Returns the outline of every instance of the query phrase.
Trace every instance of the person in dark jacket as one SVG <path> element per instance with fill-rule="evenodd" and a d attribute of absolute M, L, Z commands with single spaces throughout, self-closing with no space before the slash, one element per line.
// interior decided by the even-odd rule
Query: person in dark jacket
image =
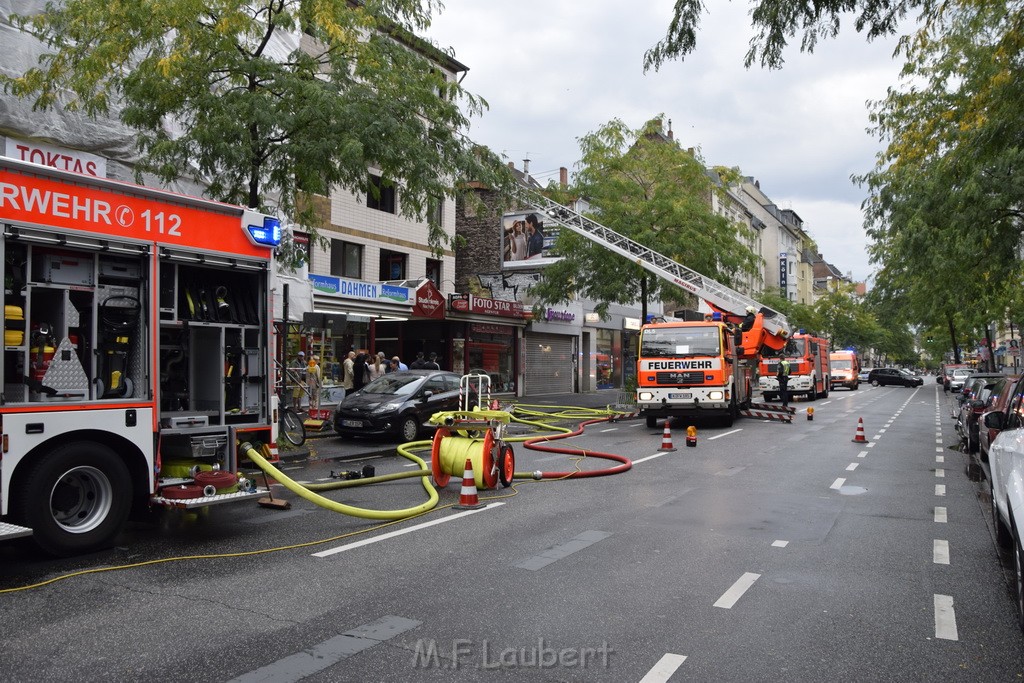
<path fill-rule="evenodd" d="M 353 390 L 357 391 L 363 388 L 369 379 L 369 370 L 367 362 L 367 355 L 364 353 L 358 353 L 355 358 L 353 364 Z"/>

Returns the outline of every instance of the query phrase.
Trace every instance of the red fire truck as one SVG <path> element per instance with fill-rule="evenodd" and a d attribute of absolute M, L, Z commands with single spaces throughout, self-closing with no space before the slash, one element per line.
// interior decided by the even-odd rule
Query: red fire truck
<path fill-rule="evenodd" d="M 811 400 L 827 398 L 831 381 L 829 344 L 827 339 L 817 337 L 811 334 L 797 333 L 788 340 L 784 348 L 766 355 L 760 361 L 759 375 L 759 384 L 764 400 L 774 401 L 779 396 L 779 383 L 776 377 L 780 361 L 784 358 L 789 361 L 789 378 L 787 386 L 789 395 L 804 394 Z"/>
<path fill-rule="evenodd" d="M 244 208 L 0 158 L 0 249 L 3 253 L 5 292 L 0 467 L 0 539 L 30 535 L 42 549 L 57 556 L 86 552 L 112 542 L 133 509 L 154 505 L 190 508 L 248 499 L 261 493 L 233 479 L 238 463 L 237 442 L 254 442 L 272 457 L 276 455 L 272 367 L 269 349 L 273 347 L 269 284 L 281 227 L 276 219 Z"/>

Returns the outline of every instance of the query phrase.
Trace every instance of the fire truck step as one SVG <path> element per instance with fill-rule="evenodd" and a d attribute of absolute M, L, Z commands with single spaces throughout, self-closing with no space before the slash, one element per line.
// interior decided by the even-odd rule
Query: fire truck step
<path fill-rule="evenodd" d="M 29 536 L 33 533 L 32 529 L 8 523 L 0 522 L 0 540 L 5 540 Z"/>

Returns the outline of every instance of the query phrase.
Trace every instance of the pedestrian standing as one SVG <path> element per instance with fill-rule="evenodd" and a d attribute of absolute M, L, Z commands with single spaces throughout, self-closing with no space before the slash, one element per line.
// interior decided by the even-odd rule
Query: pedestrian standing
<path fill-rule="evenodd" d="M 362 389 L 368 381 L 369 370 L 367 362 L 367 356 L 363 353 L 358 353 L 353 360 L 353 390 L 357 391 Z"/>
<path fill-rule="evenodd" d="M 306 362 L 305 353 L 300 349 L 297 354 L 294 369 L 285 373 L 289 380 L 294 379 L 295 383 L 292 389 L 292 399 L 293 409 L 297 412 L 301 411 L 302 407 L 302 397 L 305 392 L 304 382 L 303 380 L 306 367 Z"/>
<path fill-rule="evenodd" d="M 426 362 L 424 358 L 424 353 L 421 351 L 417 352 L 415 360 L 409 365 L 409 369 L 424 369 Z"/>
<path fill-rule="evenodd" d="M 369 376 L 371 382 L 386 373 L 387 362 L 385 361 L 383 352 L 378 352 L 372 356 L 372 361 L 369 365 Z"/>
<path fill-rule="evenodd" d="M 392 359 L 393 370 L 402 371 L 406 371 L 410 368 L 405 364 L 401 362 L 400 358 L 396 354 Z"/>
<path fill-rule="evenodd" d="M 424 362 L 423 368 L 426 369 L 441 370 L 439 363 L 437 361 L 437 355 L 435 352 L 431 352 L 428 360 Z"/>
<path fill-rule="evenodd" d="M 310 413 L 319 410 L 320 398 L 320 394 L 322 383 L 322 370 L 319 364 L 320 359 L 318 355 L 313 355 L 309 361 L 306 370 L 306 388 L 309 394 L 309 405 Z"/>
<path fill-rule="evenodd" d="M 346 356 L 342 366 L 342 378 L 341 385 L 345 392 L 345 396 L 353 391 L 354 367 L 354 360 L 356 355 L 354 351 L 349 351 Z"/>
<path fill-rule="evenodd" d="M 788 393 L 788 382 L 790 370 L 789 361 L 783 357 L 778 366 L 777 377 L 779 385 L 779 394 L 783 407 L 788 407 L 789 396 Z"/>

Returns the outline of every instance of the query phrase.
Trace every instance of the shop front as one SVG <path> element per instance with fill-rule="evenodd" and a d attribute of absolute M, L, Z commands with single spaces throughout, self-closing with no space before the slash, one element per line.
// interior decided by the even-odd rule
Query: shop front
<path fill-rule="evenodd" d="M 563 308 L 545 308 L 540 317 L 533 319 L 524 337 L 524 387 L 526 395 L 536 395 L 558 393 L 576 393 L 578 389 L 580 334 L 582 327 L 582 310 L 577 304 Z"/>
<path fill-rule="evenodd" d="M 479 297 L 469 294 L 454 294 L 449 296 L 449 309 L 447 314 L 452 336 L 451 361 L 453 371 L 463 374 L 482 374 L 490 377 L 492 393 L 519 394 L 519 375 L 516 361 L 521 333 L 526 324 L 521 303 L 516 301 L 506 301 Z"/>
<path fill-rule="evenodd" d="M 303 325 L 308 334 L 316 335 L 317 339 L 313 341 L 314 349 L 320 353 L 325 376 L 332 377 L 340 375 L 340 365 L 348 351 L 374 351 L 376 325 L 383 323 L 408 320 L 412 313 L 414 301 L 414 289 L 385 282 L 377 283 L 311 274 L 309 278 L 313 291 L 313 315 L 307 315 L 309 323 Z M 317 320 L 323 322 L 323 329 L 317 329 Z"/>

